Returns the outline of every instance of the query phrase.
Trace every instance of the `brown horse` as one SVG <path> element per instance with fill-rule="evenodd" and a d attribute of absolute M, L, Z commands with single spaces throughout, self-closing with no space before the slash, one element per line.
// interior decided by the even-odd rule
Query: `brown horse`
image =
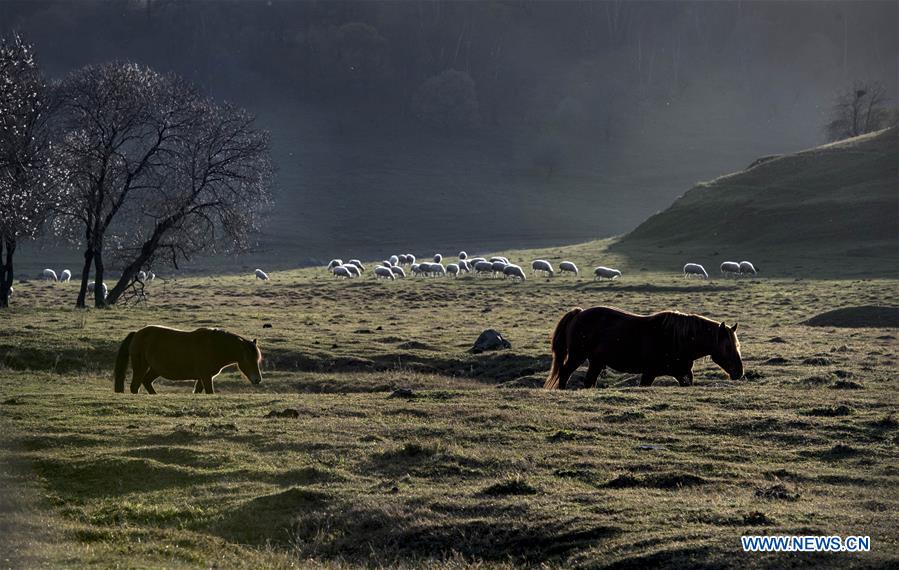
<path fill-rule="evenodd" d="M 159 326 L 147 326 L 137 331 L 129 333 L 121 344 L 118 352 L 115 369 L 115 392 L 124 392 L 125 376 L 130 355 L 133 374 L 130 390 L 136 394 L 142 384 L 149 394 L 156 394 L 151 382 L 160 377 L 175 380 L 196 379 L 194 393 L 214 393 L 213 379 L 226 367 L 235 363 L 253 385 L 261 383 L 260 365 L 262 356 L 255 339 L 251 341 L 232 333 L 217 329 L 200 328 L 190 332 Z"/>
<path fill-rule="evenodd" d="M 551 372 L 543 387 L 564 389 L 570 376 L 588 358 L 589 366 L 584 382 L 586 387 L 593 387 L 606 366 L 622 372 L 642 373 L 640 386 L 650 386 L 657 376 L 674 376 L 682 386 L 693 385 L 693 361 L 707 355 L 733 379 L 742 378 L 743 370 L 739 342 L 735 333 L 737 325 L 730 327 L 705 317 L 673 311 L 665 311 L 646 316 L 634 314 L 608 307 L 596 307 L 585 310 L 576 307 L 563 316 L 556 327 L 551 340 L 553 359 Z"/>

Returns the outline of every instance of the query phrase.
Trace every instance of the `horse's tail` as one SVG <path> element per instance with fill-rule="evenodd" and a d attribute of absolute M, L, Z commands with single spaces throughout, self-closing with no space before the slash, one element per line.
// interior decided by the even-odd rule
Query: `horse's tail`
<path fill-rule="evenodd" d="M 581 308 L 575 307 L 560 319 L 555 329 L 551 338 L 551 348 L 553 357 L 551 371 L 544 385 L 544 389 L 554 389 L 558 387 L 561 368 L 568 354 L 567 337 L 567 329 L 573 318 L 582 312 Z"/>
<path fill-rule="evenodd" d="M 114 388 L 115 392 L 124 392 L 124 384 L 130 353 L 130 346 L 135 333 L 131 331 L 122 342 L 118 351 L 116 360 L 114 377 L 115 379 Z"/>

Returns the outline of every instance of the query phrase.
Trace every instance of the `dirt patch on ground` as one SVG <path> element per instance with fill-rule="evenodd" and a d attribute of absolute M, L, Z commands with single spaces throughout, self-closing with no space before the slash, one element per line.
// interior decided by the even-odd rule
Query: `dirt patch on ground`
<path fill-rule="evenodd" d="M 899 307 L 867 305 L 865 306 L 847 307 L 826 312 L 815 316 L 803 322 L 802 324 L 813 326 L 851 327 L 856 328 L 899 328 Z"/>

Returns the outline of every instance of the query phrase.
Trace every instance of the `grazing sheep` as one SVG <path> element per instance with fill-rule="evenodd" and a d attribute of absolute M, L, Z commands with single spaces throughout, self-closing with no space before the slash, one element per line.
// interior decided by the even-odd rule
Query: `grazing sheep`
<path fill-rule="evenodd" d="M 430 263 L 429 266 L 429 271 L 436 276 L 440 276 L 441 275 L 446 276 L 446 269 L 442 263 Z"/>
<path fill-rule="evenodd" d="M 349 267 L 356 267 L 351 265 L 341 265 L 334 268 L 332 272 L 335 277 L 342 277 L 348 279 L 354 277 Z"/>
<path fill-rule="evenodd" d="M 747 261 L 741 261 L 739 264 L 739 270 L 741 275 L 748 275 L 750 274 L 754 276 L 757 275 L 757 270 L 751 262 Z"/>
<path fill-rule="evenodd" d="M 532 261 L 532 269 L 534 274 L 536 275 L 538 271 L 542 271 L 549 276 L 552 277 L 554 276 L 554 271 L 551 263 L 545 260 L 540 259 Z"/>
<path fill-rule="evenodd" d="M 94 281 L 92 281 L 87 284 L 87 293 L 91 294 L 95 292 L 96 285 Z M 101 286 L 104 299 L 108 296 L 108 289 L 106 283 L 101 283 Z"/>
<path fill-rule="evenodd" d="M 155 273 L 151 270 L 147 272 L 147 281 L 148 281 L 152 282 L 156 277 Z"/>
<path fill-rule="evenodd" d="M 595 280 L 602 280 L 603 278 L 614 279 L 621 277 L 621 273 L 619 270 L 603 266 L 599 266 L 594 269 Z"/>
<path fill-rule="evenodd" d="M 459 266 L 460 272 L 471 273 L 472 269 L 471 263 L 467 260 L 460 260 L 458 264 Z"/>
<path fill-rule="evenodd" d="M 720 266 L 720 270 L 723 277 L 727 277 L 728 275 L 737 276 L 740 274 L 740 264 L 736 262 L 728 261 L 724 261 Z"/>
<path fill-rule="evenodd" d="M 334 269 L 334 268 L 338 266 L 343 265 L 343 261 L 340 259 L 335 259 L 331 260 L 326 268 L 330 271 Z"/>
<path fill-rule="evenodd" d="M 479 262 L 486 261 L 486 259 L 482 257 L 477 257 L 473 258 L 470 258 L 466 260 L 468 263 L 472 265 L 472 267 Z"/>
<path fill-rule="evenodd" d="M 254 270 L 254 272 L 256 279 L 267 281 L 270 279 L 268 275 L 262 270 L 258 268 Z"/>
<path fill-rule="evenodd" d="M 695 276 L 702 279 L 708 279 L 708 274 L 702 265 L 695 263 L 688 263 L 683 266 L 683 278 L 691 277 Z"/>
<path fill-rule="evenodd" d="M 406 265 L 408 262 L 408 258 L 406 254 L 399 254 L 398 257 L 399 262 L 398 264 L 402 266 L 402 265 Z"/>
<path fill-rule="evenodd" d="M 575 276 L 579 275 L 579 271 L 577 267 L 573 262 L 567 261 L 562 261 L 559 266 L 560 273 L 570 272 L 575 274 Z"/>
<path fill-rule="evenodd" d="M 416 263 L 411 265 L 411 269 L 414 276 L 420 276 L 424 273 L 420 266 L 421 265 Z"/>
<path fill-rule="evenodd" d="M 11 299 L 14 293 L 14 289 L 11 285 L 8 292 L 8 299 Z"/>
<path fill-rule="evenodd" d="M 140 270 L 137 275 L 137 279 L 142 282 L 146 281 L 147 275 L 146 271 Z"/>
<path fill-rule="evenodd" d="M 499 261 L 500 260 L 492 262 L 492 267 L 494 275 L 499 274 L 503 274 L 505 267 L 510 264 L 506 263 L 508 262 Z"/>
<path fill-rule="evenodd" d="M 394 266 L 390 268 L 395 278 L 403 278 L 407 277 L 405 272 L 401 267 L 397 266 Z"/>
<path fill-rule="evenodd" d="M 362 262 L 357 259 L 351 259 L 346 263 L 356 266 L 360 271 L 364 271 L 365 269 L 364 264 L 363 266 Z"/>
<path fill-rule="evenodd" d="M 349 263 L 340 266 L 347 270 L 352 277 L 357 277 L 361 276 L 361 271 L 356 265 Z"/>
<path fill-rule="evenodd" d="M 459 260 L 466 260 L 468 256 L 468 254 L 463 250 L 464 251 L 460 251 L 458 255 Z"/>
<path fill-rule="evenodd" d="M 393 264 L 388 260 L 384 260 L 381 262 L 381 266 L 384 267 L 388 268 L 392 267 Z"/>
<path fill-rule="evenodd" d="M 504 276 L 520 279 L 522 281 L 526 280 L 526 276 L 524 270 L 520 266 L 512 264 L 508 264 L 503 270 Z"/>
<path fill-rule="evenodd" d="M 479 274 L 493 273 L 493 265 L 490 261 L 482 260 L 478 261 L 474 264 L 474 270 L 476 274 L 481 275 Z"/>
<path fill-rule="evenodd" d="M 410 254 L 406 254 L 407 262 L 410 266 L 411 265 L 416 263 L 416 258 L 413 254 L 409 253 Z"/>
<path fill-rule="evenodd" d="M 508 258 L 501 256 L 495 256 L 490 258 L 490 261 L 493 262 L 501 261 L 506 264 L 507 264 L 508 266 L 509 262 Z"/>
<path fill-rule="evenodd" d="M 393 267 L 399 264 L 399 257 L 396 255 L 391 255 L 388 259 Z"/>
<path fill-rule="evenodd" d="M 374 269 L 375 278 L 385 278 L 391 280 L 395 279 L 394 275 L 391 269 L 387 267 L 383 266 L 379 266 Z"/>
<path fill-rule="evenodd" d="M 460 266 L 457 264 L 451 263 L 446 266 L 446 274 L 454 276 L 454 277 L 459 275 L 460 270 Z"/>
<path fill-rule="evenodd" d="M 58 281 L 57 273 L 53 270 L 48 268 L 43 270 L 41 275 L 41 279 L 47 281 Z"/>
<path fill-rule="evenodd" d="M 59 277 L 59 281 L 64 282 L 69 282 L 71 279 L 71 271 L 67 269 L 65 269 L 60 273 Z"/>
<path fill-rule="evenodd" d="M 434 255 L 433 260 L 436 263 L 441 263 L 443 258 L 441 254 L 440 255 L 439 253 Z"/>

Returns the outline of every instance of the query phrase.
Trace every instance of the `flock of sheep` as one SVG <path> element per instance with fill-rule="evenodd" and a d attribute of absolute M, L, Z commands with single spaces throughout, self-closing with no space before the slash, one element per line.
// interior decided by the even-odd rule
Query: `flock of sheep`
<path fill-rule="evenodd" d="M 419 261 L 414 254 L 392 255 L 373 268 L 373 276 L 378 279 L 396 280 L 407 277 L 407 267 L 413 277 L 456 277 L 462 274 L 472 274 L 476 276 L 483 276 L 509 278 L 523 281 L 527 279 L 526 271 L 520 266 L 512 263 L 505 256 L 481 257 L 469 257 L 465 250 L 458 253 L 458 261 L 444 265 L 442 254 L 435 254 L 432 262 Z M 366 268 L 359 259 L 351 259 L 345 262 L 341 259 L 332 259 L 327 266 L 327 270 L 336 277 L 347 279 L 361 277 Z M 538 259 L 531 262 L 532 275 L 541 274 L 550 277 L 556 276 L 556 271 L 548 260 Z M 621 277 L 621 272 L 617 269 L 601 266 L 594 269 L 594 279 L 615 279 Z M 559 265 L 559 274 L 571 273 L 576 276 L 580 274 L 578 268 L 572 261 L 562 261 Z M 259 268 L 254 271 L 256 278 L 265 281 L 269 280 L 268 274 Z"/>
<path fill-rule="evenodd" d="M 756 276 L 758 271 L 754 265 L 748 261 L 735 262 L 731 261 L 725 261 L 720 266 L 721 275 L 725 278 L 730 277 Z M 707 279 L 710 276 L 702 265 L 695 263 L 686 263 L 683 268 L 683 278 L 695 277 L 703 279 Z"/>
<path fill-rule="evenodd" d="M 46 267 L 37 277 L 44 281 L 50 281 L 67 283 L 71 281 L 72 275 L 70 269 L 65 269 L 58 274 L 52 269 Z M 149 282 L 154 280 L 157 276 L 151 271 L 142 271 L 137 274 L 137 279 L 142 282 Z M 87 283 L 87 293 L 92 294 L 97 286 L 94 280 Z M 104 283 L 100 283 L 103 292 L 104 298 L 108 295 L 108 286 Z M 15 291 L 10 287 L 10 296 Z"/>

